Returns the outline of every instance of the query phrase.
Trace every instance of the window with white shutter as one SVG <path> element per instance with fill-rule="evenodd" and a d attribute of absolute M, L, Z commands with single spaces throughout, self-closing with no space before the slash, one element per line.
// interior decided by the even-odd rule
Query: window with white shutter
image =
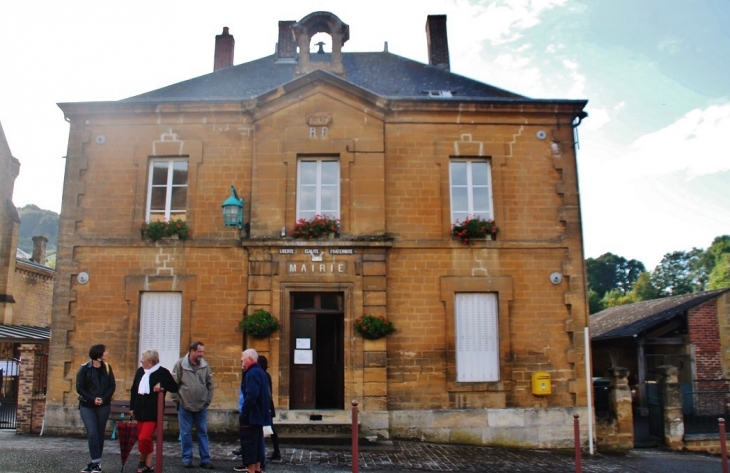
<path fill-rule="evenodd" d="M 499 348 L 498 305 L 496 293 L 457 293 L 455 297 L 456 360 L 457 382 L 480 382 L 499 381 L 500 377 Z"/>
<path fill-rule="evenodd" d="M 182 294 L 175 292 L 144 292 L 141 297 L 140 310 L 139 354 L 148 349 L 154 349 L 159 352 L 161 365 L 170 370 L 180 357 L 180 343 Z"/>

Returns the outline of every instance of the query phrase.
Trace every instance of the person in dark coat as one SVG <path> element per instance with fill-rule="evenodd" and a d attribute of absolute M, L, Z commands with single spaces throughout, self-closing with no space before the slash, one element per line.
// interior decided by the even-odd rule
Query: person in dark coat
<path fill-rule="evenodd" d="M 278 435 L 274 427 L 273 419 L 276 415 L 274 402 L 273 399 L 273 385 L 271 376 L 268 372 L 268 360 L 265 355 L 258 356 L 258 364 L 263 369 L 266 374 L 268 381 L 269 390 L 272 395 L 270 402 L 270 410 L 272 421 L 271 425 L 272 431 L 271 437 L 273 449 L 273 452 L 270 458 L 271 461 L 281 460 L 280 448 Z M 265 469 L 265 464 L 263 464 L 261 469 Z"/>
<path fill-rule="evenodd" d="M 247 349 L 241 355 L 241 365 L 244 370 L 242 385 L 244 396 L 243 408 L 239 417 L 242 458 L 242 464 L 234 469 L 234 471 L 246 471 L 253 473 L 260 471 L 260 464 L 266 458 L 262 455 L 263 425 L 271 425 L 271 393 L 269 389 L 267 376 L 263 369 L 257 364 L 258 354 L 254 349 Z"/>
<path fill-rule="evenodd" d="M 140 453 L 140 460 L 137 473 L 154 473 L 153 458 L 154 447 L 153 436 L 157 427 L 158 397 L 161 391 L 164 399 L 164 391 L 178 393 L 178 386 L 169 370 L 161 366 L 159 362 L 159 353 L 155 350 L 147 350 L 141 354 L 141 367 L 137 370 L 131 389 L 130 408 L 130 415 L 137 420 L 138 430 L 138 449 Z"/>
<path fill-rule="evenodd" d="M 105 430 L 111 407 L 111 400 L 116 388 L 114 373 L 107 361 L 108 351 L 104 344 L 95 344 L 89 350 L 90 361 L 83 364 L 77 373 L 76 380 L 76 389 L 79 396 L 79 410 L 88 438 L 88 445 L 91 461 L 80 473 L 101 472 L 101 462 L 104 444 Z"/>

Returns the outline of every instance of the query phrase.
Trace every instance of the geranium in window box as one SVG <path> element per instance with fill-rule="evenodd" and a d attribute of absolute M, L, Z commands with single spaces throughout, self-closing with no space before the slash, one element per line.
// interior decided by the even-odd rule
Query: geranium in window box
<path fill-rule="evenodd" d="M 281 328 L 279 321 L 271 314 L 263 309 L 257 309 L 251 314 L 245 316 L 239 323 L 239 327 L 252 337 L 261 339 L 270 336 L 272 333 Z"/>
<path fill-rule="evenodd" d="M 393 322 L 382 316 L 376 316 L 366 313 L 354 321 L 354 330 L 358 333 L 365 339 L 376 340 L 393 333 L 396 331 Z"/>
<path fill-rule="evenodd" d="M 140 226 L 142 237 L 153 241 L 157 241 L 164 238 L 176 238 L 181 240 L 185 240 L 189 238 L 191 233 L 185 220 L 177 219 L 176 220 L 164 221 L 153 221 L 144 223 Z"/>
<path fill-rule="evenodd" d="M 325 215 L 317 215 L 309 219 L 300 218 L 290 232 L 291 238 L 300 239 L 320 239 L 329 236 L 335 236 L 339 235 L 340 229 L 340 219 L 338 218 Z"/>
<path fill-rule="evenodd" d="M 457 221 L 452 226 L 452 237 L 461 241 L 462 243 L 467 244 L 472 240 L 479 239 L 483 240 L 488 239 L 496 240 L 499 229 L 493 219 L 485 219 L 478 217 L 467 217 L 463 222 Z"/>

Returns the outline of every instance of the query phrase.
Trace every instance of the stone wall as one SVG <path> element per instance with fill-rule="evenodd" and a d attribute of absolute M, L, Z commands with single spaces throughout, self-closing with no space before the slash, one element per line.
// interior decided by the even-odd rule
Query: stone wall
<path fill-rule="evenodd" d="M 596 424 L 596 444 L 599 451 L 621 451 L 633 449 L 634 445 L 632 399 L 628 380 L 629 370 L 616 367 L 608 370 L 610 382 L 609 395 L 609 407 L 610 415 L 605 418 L 598 418 Z"/>
<path fill-rule="evenodd" d="M 92 342 L 107 344 L 117 377 L 119 397 L 127 395 L 138 360 L 140 292 L 173 291 L 183 294 L 181 348 L 196 338 L 206 342 L 206 358 L 213 368 L 217 391 L 211 408 L 211 430 L 229 428 L 229 414 L 236 407 L 241 347 L 251 345 L 269 358 L 278 412 L 289 407 L 290 327 L 289 293 L 300 291 L 335 291 L 344 293 L 345 401 L 360 400 L 363 424 L 383 436 L 472 443 L 566 448 L 572 446 L 572 414 L 586 407 L 584 328 L 588 322 L 571 108 L 552 105 L 548 114 L 540 105 L 451 107 L 450 102 L 381 106 L 362 91 L 326 77 L 310 80 L 262 98 L 253 111 L 238 103 L 179 105 L 67 105 L 71 124 L 57 262 L 58 282 L 54 292 L 52 352 L 46 428 L 57 432 L 78 431 L 74 377 Z M 336 241 L 295 241 L 281 237 L 281 228 L 293 225 L 296 213 L 297 160 L 302 156 L 338 156 L 341 170 L 341 238 Z M 455 361 L 454 294 L 466 291 L 498 294 L 500 379 L 492 382 L 457 383 Z M 496 240 L 463 244 L 452 239 L 449 200 L 449 160 L 458 157 L 491 162 L 495 217 L 501 230 Z M 139 224 L 144 220 L 149 159 L 161 156 L 182 156 L 189 162 L 186 220 L 193 232 L 190 240 L 150 242 L 140 239 Z M 237 325 L 243 313 L 264 307 L 282 321 L 283 329 L 264 341 L 243 340 Z M 279 248 L 295 248 L 297 263 L 310 260 L 304 249 L 321 249 L 327 260 L 347 263 L 343 274 L 291 272 Z M 244 199 L 244 221 L 250 220 L 251 238 L 240 240 L 237 231 L 223 226 L 219 209 L 233 182 Z M 364 312 L 388 316 L 398 330 L 377 345 L 366 342 L 353 331 L 352 322 Z M 531 375 L 538 370 L 551 376 L 552 392 L 544 397 L 532 393 Z M 353 248 L 351 255 L 330 254 L 327 248 Z M 552 284 L 548 276 L 555 271 L 564 275 L 562 283 Z M 87 271 L 90 281 L 81 285 L 74 276 Z"/>

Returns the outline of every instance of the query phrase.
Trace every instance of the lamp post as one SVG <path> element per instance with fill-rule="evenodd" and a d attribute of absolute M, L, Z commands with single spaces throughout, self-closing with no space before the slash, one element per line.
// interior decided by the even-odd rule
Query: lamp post
<path fill-rule="evenodd" d="M 240 231 L 242 229 L 243 213 L 243 199 L 239 198 L 234 186 L 231 184 L 231 195 L 226 199 L 222 205 L 222 212 L 225 226 L 236 226 Z"/>

